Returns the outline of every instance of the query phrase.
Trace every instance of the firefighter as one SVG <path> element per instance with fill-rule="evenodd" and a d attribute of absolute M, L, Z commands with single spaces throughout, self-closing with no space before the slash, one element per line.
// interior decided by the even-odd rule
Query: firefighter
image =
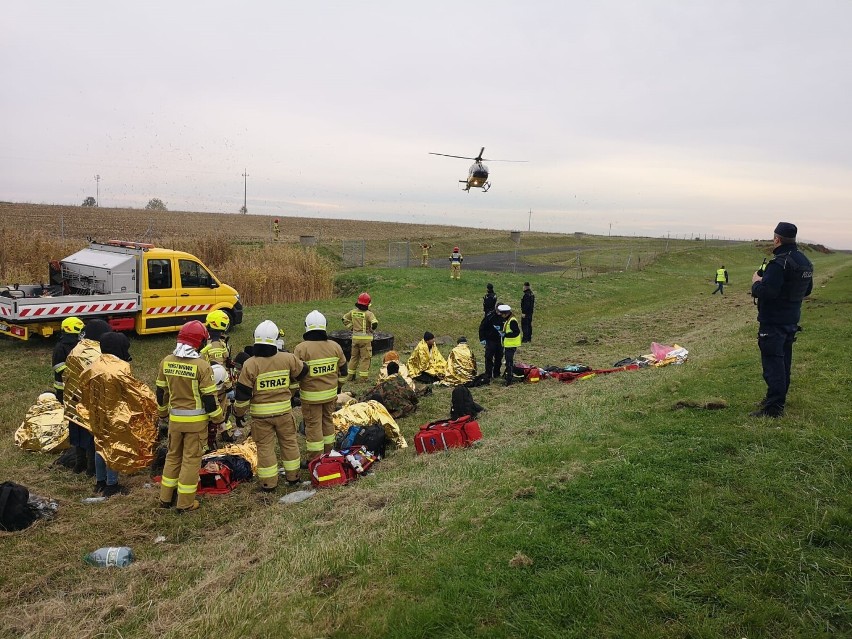
<path fill-rule="evenodd" d="M 105 320 L 95 319 L 87 322 L 80 334 L 80 341 L 71 351 L 65 360 L 65 368 L 63 372 L 63 399 L 66 415 L 69 419 L 69 443 L 76 448 L 77 457 L 73 471 L 79 473 L 85 471 L 88 476 L 95 476 L 95 446 L 93 437 L 89 429 L 86 417 L 78 412 L 77 406 L 82 396 L 80 377 L 84 369 L 93 363 L 101 355 L 100 346 L 101 337 L 110 332 L 110 327 Z"/>
<path fill-rule="evenodd" d="M 354 309 L 346 313 L 343 317 L 343 323 L 346 328 L 351 330 L 352 336 L 351 357 L 348 366 L 348 374 L 347 379 L 354 380 L 357 372 L 358 380 L 366 380 L 369 375 L 369 370 L 372 353 L 372 344 L 373 334 L 378 325 L 376 317 L 369 309 L 371 302 L 371 296 L 364 291 L 357 299 Z"/>
<path fill-rule="evenodd" d="M 168 508 L 175 504 L 179 513 L 197 510 L 201 506 L 195 497 L 199 478 L 203 446 L 208 433 L 208 422 L 218 425 L 222 423 L 224 416 L 217 400 L 211 365 L 200 353 L 209 337 L 208 331 L 200 321 L 194 320 L 184 324 L 178 333 L 175 350 L 161 361 L 156 384 L 156 392 L 159 417 L 164 420 L 168 417 L 168 450 L 162 475 L 160 494 L 160 507 Z M 176 505 L 174 501 L 176 489 L 177 494 Z"/>
<path fill-rule="evenodd" d="M 227 442 L 233 442 L 233 425 L 229 418 L 230 414 L 229 410 L 230 404 L 229 398 L 233 385 L 232 381 L 234 366 L 226 333 L 230 325 L 230 318 L 224 310 L 214 310 L 207 314 L 204 322 L 210 336 L 208 343 L 200 352 L 211 365 L 218 364 L 222 366 L 226 374 L 222 382 L 222 389 L 224 389 L 224 402 L 220 401 L 225 419 L 222 432 L 222 439 Z M 208 432 L 208 448 L 215 448 L 216 431 Z"/>
<path fill-rule="evenodd" d="M 280 232 L 279 218 L 275 218 L 273 221 L 272 227 L 274 236 L 274 240 L 277 241 L 279 240 Z"/>
<path fill-rule="evenodd" d="M 271 320 L 265 320 L 258 325 L 254 333 L 253 356 L 245 362 L 236 385 L 236 398 L 234 409 L 238 428 L 247 412 L 252 418 L 252 436 L 257 445 L 258 457 L 257 474 L 262 492 L 274 491 L 278 483 L 278 459 L 275 452 L 275 440 L 279 443 L 287 485 L 298 485 L 301 460 L 294 419 L 291 410 L 291 380 L 300 380 L 307 375 L 308 369 L 301 360 L 291 353 L 279 351 L 276 343 L 279 338 L 279 329 Z"/>
<path fill-rule="evenodd" d="M 460 252 L 458 246 L 453 248 L 453 251 L 449 259 L 451 268 L 451 279 L 460 279 L 461 265 L 463 261 L 463 257 Z"/>
<path fill-rule="evenodd" d="M 497 311 L 503 320 L 503 326 L 501 330 L 505 364 L 504 369 L 504 374 L 507 386 L 512 384 L 514 380 L 514 375 L 513 371 L 515 351 L 521 345 L 522 339 L 520 325 L 517 319 L 513 314 L 510 306 L 506 304 L 501 304 L 497 306 Z"/>
<path fill-rule="evenodd" d="M 347 375 L 347 363 L 341 346 L 336 342 L 328 339 L 326 330 L 327 324 L 325 316 L 317 309 L 306 315 L 304 340 L 294 348 L 294 355 L 305 363 L 308 373 L 300 382 L 300 393 L 302 414 L 305 425 L 306 456 L 309 461 L 324 452 L 331 452 L 335 439 L 335 429 L 331 414 L 336 410 L 336 398 L 343 380 Z"/>
<path fill-rule="evenodd" d="M 428 267 L 429 249 L 431 249 L 432 245 L 425 242 L 420 245 L 422 252 L 421 263 L 421 267 Z"/>
<path fill-rule="evenodd" d="M 53 388 L 57 399 L 61 404 L 63 401 L 63 393 L 64 389 L 63 374 L 66 368 L 65 362 L 69 354 L 79 342 L 81 333 L 84 327 L 83 321 L 76 317 L 68 317 L 61 322 L 61 330 L 62 334 L 54 349 L 52 359 L 54 378 Z"/>

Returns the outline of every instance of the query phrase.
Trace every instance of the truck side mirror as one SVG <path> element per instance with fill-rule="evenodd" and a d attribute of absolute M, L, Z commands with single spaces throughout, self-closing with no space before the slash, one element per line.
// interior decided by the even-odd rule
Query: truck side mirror
<path fill-rule="evenodd" d="M 211 280 L 209 286 L 211 289 L 215 289 L 220 287 L 219 283 L 214 280 Z"/>

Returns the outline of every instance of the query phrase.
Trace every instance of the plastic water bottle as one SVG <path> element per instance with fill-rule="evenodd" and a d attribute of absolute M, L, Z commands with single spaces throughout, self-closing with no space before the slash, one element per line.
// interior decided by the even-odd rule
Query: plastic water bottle
<path fill-rule="evenodd" d="M 350 455 L 346 455 L 346 459 L 358 474 L 362 474 L 364 471 L 363 467 L 359 460 L 353 455 L 349 454 Z"/>
<path fill-rule="evenodd" d="M 279 499 L 279 503 L 284 504 L 293 504 L 302 502 L 316 495 L 316 490 L 299 490 L 284 496 Z"/>
<path fill-rule="evenodd" d="M 129 547 L 103 547 L 85 555 L 84 560 L 87 563 L 95 566 L 106 567 L 114 566 L 119 567 L 125 567 L 134 561 L 135 557 L 132 551 Z"/>
<path fill-rule="evenodd" d="M 100 503 L 106 501 L 107 498 L 104 496 L 98 496 L 94 497 L 89 497 L 81 499 L 81 503 L 89 504 L 96 503 Z"/>

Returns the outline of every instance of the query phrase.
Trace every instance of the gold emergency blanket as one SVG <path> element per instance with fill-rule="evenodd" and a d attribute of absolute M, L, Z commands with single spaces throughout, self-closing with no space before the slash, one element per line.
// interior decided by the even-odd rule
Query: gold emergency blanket
<path fill-rule="evenodd" d="M 371 400 L 367 402 L 355 402 L 348 404 L 341 409 L 333 413 L 332 417 L 336 430 L 346 432 L 351 425 L 363 426 L 370 424 L 381 424 L 385 431 L 387 439 L 400 449 L 407 448 L 407 443 L 396 422 L 383 405 L 376 401 Z"/>
<path fill-rule="evenodd" d="M 469 348 L 468 344 L 464 343 L 459 343 L 451 351 L 447 359 L 447 371 L 445 376 L 441 383 L 445 385 L 455 386 L 464 384 L 473 380 L 476 375 L 476 364 L 475 359 Z"/>
<path fill-rule="evenodd" d="M 40 396 L 38 401 L 28 410 L 24 420 L 16 431 L 14 437 L 16 445 L 23 450 L 46 452 L 59 452 L 69 446 L 68 440 L 69 436 L 68 421 L 65 417 L 63 405 L 51 393 L 44 393 L 47 397 Z"/>
<path fill-rule="evenodd" d="M 424 372 L 438 378 L 443 378 L 446 373 L 447 363 L 436 345 L 432 346 L 431 351 L 425 341 L 421 339 L 409 358 L 407 364 L 411 377 L 416 377 Z"/>
<path fill-rule="evenodd" d="M 65 360 L 66 368 L 63 374 L 65 411 L 66 417 L 84 428 L 89 429 L 87 417 L 79 414 L 77 407 L 82 398 L 82 387 L 80 377 L 85 369 L 101 356 L 99 342 L 83 338 L 74 348 Z"/>
<path fill-rule="evenodd" d="M 81 400 L 76 407 L 78 414 L 85 419 L 94 437 L 96 449 L 103 457 L 108 467 L 116 472 L 133 473 L 148 467 L 154 459 L 153 451 L 157 438 L 157 405 L 155 395 L 146 385 L 131 374 L 130 365 L 113 355 L 104 354 L 80 374 Z"/>
<path fill-rule="evenodd" d="M 249 437 L 241 444 L 231 444 L 222 446 L 202 457 L 202 466 L 209 459 L 226 455 L 233 455 L 241 457 L 250 463 L 252 469 L 252 473 L 256 475 L 257 465 L 257 444 Z"/>

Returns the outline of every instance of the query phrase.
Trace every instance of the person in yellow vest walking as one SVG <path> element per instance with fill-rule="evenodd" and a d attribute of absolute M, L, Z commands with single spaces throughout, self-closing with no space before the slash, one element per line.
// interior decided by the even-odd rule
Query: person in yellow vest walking
<path fill-rule="evenodd" d="M 279 483 L 278 458 L 275 453 L 275 443 L 277 438 L 281 451 L 282 463 L 288 485 L 298 486 L 301 460 L 295 423 L 291 410 L 291 381 L 301 381 L 309 371 L 302 360 L 291 353 L 280 351 L 276 343 L 279 338 L 279 329 L 271 320 L 265 320 L 255 328 L 253 354 L 244 364 L 236 385 L 234 412 L 240 426 L 242 418 L 248 413 L 252 416 L 251 432 L 258 451 L 257 474 L 262 492 L 273 492 Z"/>
<path fill-rule="evenodd" d="M 723 264 L 716 272 L 715 280 L 717 287 L 712 293 L 720 292 L 724 296 L 723 286 L 728 283 L 728 273 Z"/>
<path fill-rule="evenodd" d="M 280 233 L 280 230 L 279 219 L 275 217 L 272 224 L 272 228 L 275 242 L 279 240 Z"/>
<path fill-rule="evenodd" d="M 420 245 L 422 250 L 421 267 L 428 267 L 429 249 L 431 249 L 432 245 L 424 242 Z"/>
<path fill-rule="evenodd" d="M 372 354 L 372 344 L 373 334 L 378 325 L 377 317 L 368 309 L 371 303 L 371 296 L 365 292 L 357 297 L 356 308 L 346 313 L 342 319 L 344 326 L 352 332 L 351 356 L 348 365 L 348 372 L 347 379 L 354 381 L 356 374 L 360 380 L 366 380 L 369 375 L 369 370 Z"/>
<path fill-rule="evenodd" d="M 501 332 L 505 363 L 504 374 L 507 386 L 512 384 L 514 380 L 514 376 L 513 372 L 515 352 L 522 342 L 522 335 L 520 325 L 517 319 L 513 314 L 510 306 L 506 304 L 501 304 L 497 306 L 497 312 L 503 320 L 503 326 Z"/>
<path fill-rule="evenodd" d="M 168 420 L 168 450 L 161 479 L 160 500 L 161 507 L 168 508 L 174 504 L 175 490 L 177 494 L 176 506 L 179 513 L 197 510 L 201 504 L 195 499 L 203 449 L 207 436 L 209 421 L 218 426 L 225 418 L 217 400 L 217 391 L 213 378 L 211 364 L 199 353 L 210 336 L 201 321 L 193 320 L 183 325 L 177 337 L 177 343 L 173 352 L 161 361 L 156 382 L 156 395 L 159 418 Z"/>
<path fill-rule="evenodd" d="M 451 268 L 451 279 L 460 279 L 461 265 L 463 261 L 463 257 L 461 254 L 458 246 L 453 248 L 453 251 L 449 259 Z"/>
<path fill-rule="evenodd" d="M 302 414 L 305 425 L 306 455 L 308 461 L 324 453 L 331 452 L 335 439 L 335 429 L 331 414 L 336 410 L 336 400 L 340 384 L 347 375 L 347 363 L 341 346 L 336 342 L 328 339 L 326 330 L 327 324 L 325 316 L 317 309 L 306 315 L 304 340 L 294 348 L 294 355 L 306 364 L 308 372 L 300 381 L 300 393 Z"/>

